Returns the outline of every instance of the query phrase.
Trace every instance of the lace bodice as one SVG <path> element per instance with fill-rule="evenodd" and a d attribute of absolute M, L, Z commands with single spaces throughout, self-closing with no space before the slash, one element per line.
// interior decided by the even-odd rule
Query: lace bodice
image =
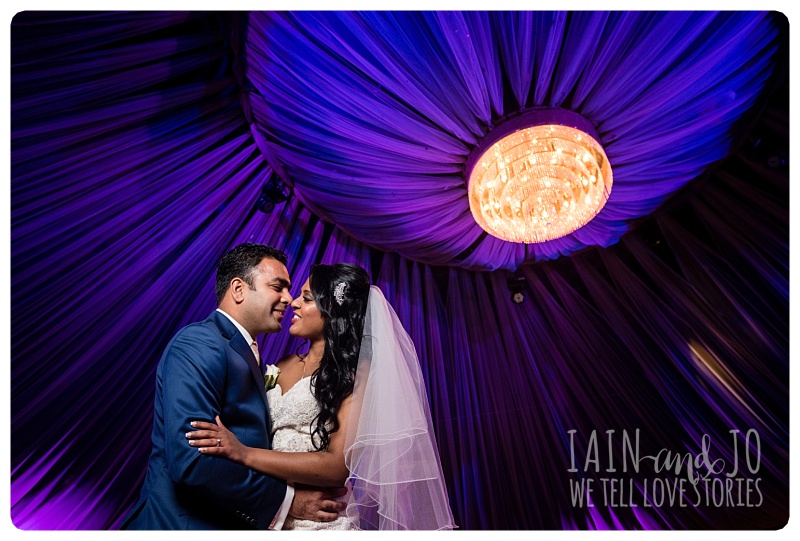
<path fill-rule="evenodd" d="M 310 434 L 311 424 L 319 412 L 319 407 L 313 393 L 311 382 L 311 375 L 300 380 L 284 395 L 280 383 L 268 391 L 267 395 L 272 421 L 272 448 L 279 451 L 306 452 L 314 450 Z"/>
<path fill-rule="evenodd" d="M 311 384 L 311 376 L 307 376 L 299 381 L 284 394 L 280 384 L 269 390 L 267 395 L 272 421 L 272 448 L 277 451 L 296 452 L 307 452 L 314 451 L 311 435 L 311 424 L 319 412 L 319 407 L 313 393 L 313 388 Z M 296 520 L 288 516 L 283 529 L 306 530 L 333 529 L 338 530 L 354 529 L 352 521 L 340 516 L 336 521 L 324 523 L 302 520 Z"/>

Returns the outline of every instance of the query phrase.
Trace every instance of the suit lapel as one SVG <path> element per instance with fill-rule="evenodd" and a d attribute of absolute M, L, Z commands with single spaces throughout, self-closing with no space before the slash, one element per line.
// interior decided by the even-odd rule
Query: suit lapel
<path fill-rule="evenodd" d="M 237 332 L 231 341 L 231 346 L 238 354 L 242 356 L 247 363 L 251 373 L 261 391 L 262 398 L 266 405 L 266 398 L 264 381 L 264 377 L 260 372 L 260 368 L 252 350 L 241 334 Z"/>
<path fill-rule="evenodd" d="M 228 339 L 231 347 L 247 364 L 260 392 L 259 393 L 266 410 L 268 410 L 264 381 L 264 377 L 261 373 L 256 359 L 249 345 L 233 323 L 226 317 L 219 312 L 215 311 L 213 316 L 224 337 Z M 270 423 L 269 414 L 267 416 L 268 426 Z"/>

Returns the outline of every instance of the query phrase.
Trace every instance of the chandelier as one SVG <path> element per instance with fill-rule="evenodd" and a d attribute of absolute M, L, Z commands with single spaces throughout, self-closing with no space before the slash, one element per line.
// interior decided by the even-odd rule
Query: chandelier
<path fill-rule="evenodd" d="M 467 163 L 469 205 L 475 221 L 488 233 L 503 240 L 522 243 L 538 243 L 563 237 L 586 224 L 599 213 L 608 199 L 612 185 L 612 170 L 592 124 L 576 113 L 562 109 L 547 108 L 530 110 L 505 122 L 492 131 L 470 154 Z"/>

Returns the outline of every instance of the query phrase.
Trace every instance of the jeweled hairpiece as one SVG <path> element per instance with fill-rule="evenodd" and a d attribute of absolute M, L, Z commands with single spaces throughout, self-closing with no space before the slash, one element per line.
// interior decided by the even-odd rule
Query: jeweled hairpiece
<path fill-rule="evenodd" d="M 335 287 L 333 295 L 340 306 L 344 300 L 344 295 L 347 284 L 344 282 L 339 282 Z"/>

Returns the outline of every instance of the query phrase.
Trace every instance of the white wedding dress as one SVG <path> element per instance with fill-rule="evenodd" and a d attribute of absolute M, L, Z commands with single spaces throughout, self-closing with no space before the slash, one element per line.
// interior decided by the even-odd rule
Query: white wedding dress
<path fill-rule="evenodd" d="M 272 448 L 277 451 L 292 452 L 308 452 L 315 451 L 312 441 L 310 428 L 313 421 L 319 412 L 319 407 L 313 393 L 310 375 L 299 380 L 285 395 L 279 383 L 267 392 L 267 396 L 272 420 Z M 283 530 L 344 530 L 357 529 L 352 519 L 342 516 L 332 522 L 319 522 L 307 520 L 300 520 L 287 516 Z"/>
<path fill-rule="evenodd" d="M 347 508 L 336 521 L 325 523 L 287 519 L 283 529 L 304 530 L 345 530 L 356 529 L 379 530 L 450 530 L 455 528 L 434 433 L 425 385 L 413 342 L 379 288 L 371 285 L 346 431 L 344 435 L 344 459 L 349 472 L 347 495 L 341 498 Z M 310 428 L 319 411 L 311 385 L 311 375 L 302 379 L 284 394 L 279 384 L 267 393 L 273 425 L 273 450 L 291 452 L 314 452 Z"/>

